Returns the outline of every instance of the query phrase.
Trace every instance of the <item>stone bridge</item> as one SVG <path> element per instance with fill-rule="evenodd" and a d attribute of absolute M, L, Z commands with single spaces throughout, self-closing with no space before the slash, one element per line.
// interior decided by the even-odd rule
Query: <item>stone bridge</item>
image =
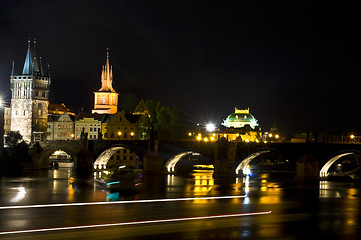
<path fill-rule="evenodd" d="M 252 166 L 258 162 L 263 158 L 272 158 L 284 163 L 286 162 L 291 169 L 296 170 L 296 161 L 306 154 L 310 154 L 316 158 L 319 162 L 321 167 L 329 163 L 329 167 L 342 157 L 349 157 L 354 158 L 359 167 L 360 164 L 361 144 L 337 144 L 315 143 L 270 143 L 266 144 L 262 143 L 228 142 L 222 139 L 217 142 L 177 141 L 156 141 L 152 142 L 147 140 L 115 140 L 111 141 L 101 140 L 50 141 L 42 144 L 43 150 L 36 157 L 36 165 L 43 167 L 48 167 L 48 157 L 56 150 L 61 149 L 70 155 L 74 160 L 76 167 L 80 151 L 85 150 L 90 153 L 92 160 L 91 165 L 103 157 L 102 164 L 106 164 L 112 154 L 116 151 L 122 148 L 129 149 L 137 154 L 143 162 L 144 170 L 147 173 L 162 173 L 168 166 L 168 170 L 174 169 L 178 161 L 183 157 L 192 153 L 196 153 L 209 160 L 210 163 L 214 165 L 215 175 L 222 176 L 231 176 L 242 170 L 247 166 Z M 323 174 L 327 174 L 328 169 Z"/>

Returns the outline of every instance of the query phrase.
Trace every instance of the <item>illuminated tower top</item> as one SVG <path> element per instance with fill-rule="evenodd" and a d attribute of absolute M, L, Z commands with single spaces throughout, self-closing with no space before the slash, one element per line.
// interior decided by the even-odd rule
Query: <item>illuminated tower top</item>
<path fill-rule="evenodd" d="M 101 89 L 97 90 L 100 92 L 115 92 L 115 91 L 112 86 L 113 77 L 112 68 L 112 67 L 109 62 L 109 49 L 107 49 L 107 53 L 106 64 L 102 66 L 101 82 L 102 84 Z"/>
<path fill-rule="evenodd" d="M 109 62 L 109 51 L 107 48 L 107 53 L 106 64 L 102 66 L 101 83 L 102 85 L 100 89 L 96 92 L 94 92 L 94 108 L 91 113 L 106 114 L 113 114 L 117 112 L 118 106 L 118 93 L 113 89 L 112 85 L 113 77 L 112 68 Z"/>

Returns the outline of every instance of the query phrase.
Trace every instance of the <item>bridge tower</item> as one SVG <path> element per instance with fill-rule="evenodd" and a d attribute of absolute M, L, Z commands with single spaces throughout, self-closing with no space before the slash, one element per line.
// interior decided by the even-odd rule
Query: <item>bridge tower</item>
<path fill-rule="evenodd" d="M 29 143 L 30 142 L 39 141 L 45 138 L 45 136 L 47 129 L 47 123 L 49 99 L 50 73 L 45 74 L 42 67 L 41 58 L 37 56 L 36 47 L 36 41 L 35 39 L 32 46 L 29 38 L 27 51 L 22 73 L 18 75 L 14 75 L 14 63 L 10 79 L 12 95 L 11 102 L 11 118 L 10 131 L 19 131 L 24 140 Z"/>

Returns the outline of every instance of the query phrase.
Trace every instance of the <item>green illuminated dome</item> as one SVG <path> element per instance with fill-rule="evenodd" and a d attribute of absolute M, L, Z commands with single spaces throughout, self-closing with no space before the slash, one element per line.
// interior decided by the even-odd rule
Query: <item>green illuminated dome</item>
<path fill-rule="evenodd" d="M 235 111 L 235 113 L 233 113 L 227 117 L 227 119 L 223 121 L 222 125 L 228 128 L 232 128 L 230 127 L 237 128 L 241 128 L 245 126 L 245 125 L 249 125 L 250 127 L 254 129 L 258 125 L 257 121 L 252 114 L 249 113 L 249 109 L 244 110 L 240 110 L 236 108 Z"/>

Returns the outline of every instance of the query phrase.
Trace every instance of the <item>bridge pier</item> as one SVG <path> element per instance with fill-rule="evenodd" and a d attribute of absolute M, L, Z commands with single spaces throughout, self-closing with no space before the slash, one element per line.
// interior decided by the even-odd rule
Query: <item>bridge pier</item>
<path fill-rule="evenodd" d="M 316 158 L 309 154 L 306 154 L 297 161 L 297 181 L 299 185 L 305 187 L 305 186 L 309 187 L 316 186 L 318 187 L 319 181 L 319 173 L 320 171 L 319 162 Z"/>
<path fill-rule="evenodd" d="M 143 170 L 145 174 L 163 174 L 164 168 L 164 161 L 158 155 L 158 154 L 153 153 L 149 153 L 145 155 L 143 159 Z"/>
<path fill-rule="evenodd" d="M 224 177 L 228 178 L 232 177 L 232 178 L 236 176 L 234 165 L 235 159 L 236 159 L 237 147 L 237 142 L 228 142 L 228 141 L 224 139 L 220 139 L 217 144 L 215 148 L 214 169 L 214 177 L 217 178 L 224 178 Z"/>

